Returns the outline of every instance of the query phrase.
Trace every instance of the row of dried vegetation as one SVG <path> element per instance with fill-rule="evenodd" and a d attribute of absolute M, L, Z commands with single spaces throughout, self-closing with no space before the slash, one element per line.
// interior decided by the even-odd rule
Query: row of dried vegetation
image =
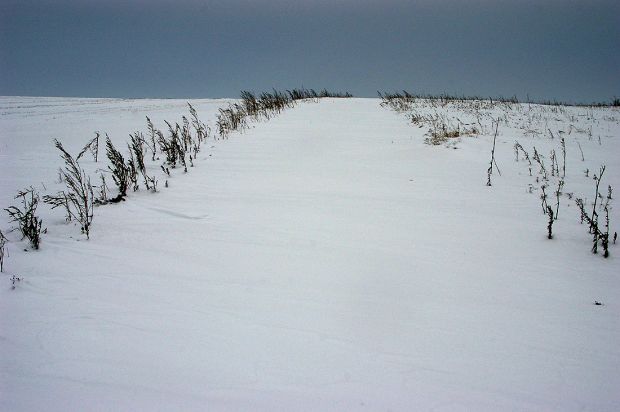
<path fill-rule="evenodd" d="M 532 102 L 520 103 L 516 97 L 489 99 L 473 97 L 446 95 L 421 95 L 404 91 L 379 93 L 382 107 L 404 114 L 415 127 L 427 127 L 424 142 L 431 145 L 443 145 L 455 147 L 454 143 L 464 136 L 488 135 L 493 137 L 491 155 L 487 170 L 486 186 L 492 186 L 493 173 L 501 174 L 496 158 L 496 144 L 500 124 L 519 129 L 528 138 L 560 141 L 559 150 L 554 149 L 545 157 L 535 145 L 529 153 L 518 140 L 514 145 L 515 160 L 526 162 L 529 175 L 534 181 L 528 185 L 528 193 L 539 192 L 540 209 L 545 217 L 547 238 L 553 240 L 555 225 L 560 215 L 560 205 L 564 197 L 577 206 L 580 224 L 586 224 L 591 238 L 591 251 L 596 254 L 602 247 L 604 257 L 610 256 L 610 245 L 616 243 L 617 233 L 610 230 L 610 214 L 613 188 L 608 184 L 606 197 L 599 189 L 607 167 L 601 166 L 599 172 L 590 176 L 589 170 L 585 169 L 585 177 L 593 179 L 595 187 L 593 202 L 565 190 L 567 161 L 566 137 L 575 137 L 575 144 L 579 150 L 581 161 L 585 161 L 580 141 L 585 137 L 590 141 L 595 140 L 592 125 L 598 121 L 594 110 L 604 107 L 613 109 L 602 116 L 602 120 L 618 122 L 613 113 L 619 102 L 616 98 L 610 103 L 597 103 L 586 105 L 574 105 L 558 102 Z M 578 113 L 570 106 L 581 106 Z M 553 124 L 558 125 L 556 131 L 552 131 Z M 580 120 L 591 125 L 580 125 Z M 599 135 L 598 144 L 602 143 Z"/>
<path fill-rule="evenodd" d="M 53 209 L 63 210 L 66 222 L 75 222 L 86 239 L 90 238 L 95 207 L 123 202 L 130 193 L 143 189 L 152 193 L 157 192 L 159 180 L 156 176 L 158 169 L 164 176 L 164 186 L 168 188 L 168 179 L 175 169 L 187 172 L 193 166 L 206 140 L 227 138 L 230 133 L 246 129 L 250 120 L 267 120 L 293 106 L 299 101 L 314 101 L 327 97 L 352 97 L 351 93 L 338 93 L 301 88 L 283 92 L 275 91 L 256 94 L 246 91 L 242 92 L 240 101 L 220 110 L 215 123 L 217 133 L 212 133 L 211 128 L 201 121 L 195 108 L 188 102 L 189 113 L 178 122 L 173 123 L 165 121 L 165 130 L 158 129 L 150 119 L 146 116 L 146 132 L 137 131 L 129 135 L 126 153 L 114 145 L 107 133 L 104 138 L 98 131 L 74 157 L 58 140 L 54 139 L 54 145 L 59 152 L 64 164 L 58 171 L 58 183 L 64 183 L 64 190 L 42 196 L 42 201 Z M 27 239 L 34 250 L 39 249 L 41 236 L 45 232 L 42 219 L 36 213 L 41 200 L 40 195 L 33 186 L 18 192 L 14 198 L 20 202 L 5 209 L 15 227 L 22 234 L 22 240 Z M 90 154 L 94 162 L 98 163 L 100 159 L 99 153 L 101 145 L 105 145 L 105 152 L 108 163 L 105 170 L 98 169 L 97 182 L 93 182 L 80 163 Z M 6 248 L 9 239 L 0 231 L 0 272 L 8 252 Z M 107 186 L 111 180 L 113 188 Z"/>
<path fill-rule="evenodd" d="M 252 119 L 256 121 L 261 119 L 268 120 L 286 109 L 294 107 L 298 101 L 315 101 L 321 98 L 348 98 L 353 96 L 349 93 L 335 92 L 331 92 L 325 89 L 318 92 L 313 89 L 308 89 L 303 88 L 299 89 L 287 90 L 283 92 L 275 90 L 258 94 L 248 91 L 241 91 L 241 101 L 238 103 L 230 103 L 228 107 L 219 109 L 219 113 L 217 117 L 216 128 L 220 137 L 225 138 L 232 132 L 237 131 L 242 131 L 248 127 L 248 120 Z"/>

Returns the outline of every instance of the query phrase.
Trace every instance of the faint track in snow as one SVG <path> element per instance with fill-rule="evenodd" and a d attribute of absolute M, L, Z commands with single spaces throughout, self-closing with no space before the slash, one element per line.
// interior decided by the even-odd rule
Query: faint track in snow
<path fill-rule="evenodd" d="M 194 216 L 171 210 L 149 206 L 144 206 L 144 208 L 161 214 L 178 218 L 189 220 L 202 220 L 208 218 L 209 216 L 208 214 L 200 215 L 196 215 Z"/>

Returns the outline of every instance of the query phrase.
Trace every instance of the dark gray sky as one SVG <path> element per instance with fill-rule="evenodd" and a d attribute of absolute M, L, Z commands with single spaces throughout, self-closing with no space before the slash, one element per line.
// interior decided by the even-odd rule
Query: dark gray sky
<path fill-rule="evenodd" d="M 287 0 L 0 0 L 0 95 L 80 96 L 99 97 L 237 97 L 241 89 L 258 90 L 299 87 L 347 90 L 358 96 L 375 96 L 377 90 L 406 90 L 435 93 L 444 92 L 488 96 L 512 96 L 587 102 L 607 100 L 620 95 L 620 0 L 412 0 Z"/>

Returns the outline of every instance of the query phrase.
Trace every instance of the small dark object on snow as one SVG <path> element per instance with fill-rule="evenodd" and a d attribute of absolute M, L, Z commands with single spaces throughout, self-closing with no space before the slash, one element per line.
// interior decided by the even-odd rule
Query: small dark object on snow
<path fill-rule="evenodd" d="M 617 236 L 617 232 L 614 232 L 613 243 L 614 244 L 616 244 Z"/>
<path fill-rule="evenodd" d="M 12 287 L 11 287 L 13 290 L 16 289 L 16 285 L 24 279 L 15 275 L 14 274 L 10 280 L 12 281 Z"/>
<path fill-rule="evenodd" d="M 601 306 L 604 304 L 600 303 L 602 302 L 596 301 L 595 300 L 594 305 Z"/>

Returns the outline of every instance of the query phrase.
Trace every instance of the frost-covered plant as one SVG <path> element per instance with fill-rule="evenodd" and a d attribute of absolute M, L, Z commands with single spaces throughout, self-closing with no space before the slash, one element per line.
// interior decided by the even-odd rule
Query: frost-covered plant
<path fill-rule="evenodd" d="M 562 155 L 563 159 L 562 170 L 562 179 L 565 179 L 566 173 L 566 146 L 564 137 L 562 137 L 561 140 Z"/>
<path fill-rule="evenodd" d="M 607 205 L 604 207 L 605 215 L 605 230 L 602 234 L 601 237 L 601 241 L 604 251 L 604 256 L 606 259 L 609 255 L 609 222 L 610 224 L 609 217 L 609 208 Z M 614 238 L 614 244 L 615 242 L 615 236 Z"/>
<path fill-rule="evenodd" d="M 44 203 L 52 205 L 52 209 L 59 207 L 63 208 L 65 212 L 65 218 L 66 222 L 70 222 L 72 219 L 72 215 L 70 207 L 70 201 L 67 195 L 63 190 L 55 195 L 44 195 L 43 199 Z"/>
<path fill-rule="evenodd" d="M 129 156 L 126 165 L 128 172 L 130 186 L 134 192 L 139 189 L 138 180 L 138 171 L 135 158 L 130 146 L 128 143 L 129 152 Z"/>
<path fill-rule="evenodd" d="M 188 152 L 193 144 L 193 139 L 191 133 L 189 121 L 186 116 L 182 116 L 181 139 L 181 140 L 183 144 L 183 148 L 184 152 Z"/>
<path fill-rule="evenodd" d="M 552 239 L 553 237 L 552 232 L 552 228 L 554 221 L 554 214 L 553 209 L 549 206 L 547 206 L 547 214 L 549 218 L 548 221 L 547 229 L 548 231 L 548 239 Z"/>
<path fill-rule="evenodd" d="M 99 132 L 95 132 L 96 136 L 85 145 L 78 155 L 77 154 L 76 160 L 78 160 L 87 152 L 85 151 L 90 151 L 93 156 L 93 160 L 94 159 L 96 163 L 98 160 L 99 140 L 100 134 Z"/>
<path fill-rule="evenodd" d="M 118 202 L 122 200 L 126 197 L 129 184 L 131 180 L 129 167 L 125 163 L 124 157 L 122 155 L 114 146 L 109 138 L 106 134 L 106 154 L 111 164 L 107 167 L 112 173 L 113 180 L 118 189 L 118 195 L 114 198 L 110 199 L 110 202 Z"/>
<path fill-rule="evenodd" d="M 598 251 L 598 244 L 599 238 L 601 233 L 598 227 L 598 215 L 595 211 L 593 220 L 586 211 L 584 203 L 582 198 L 576 199 L 576 203 L 580 211 L 581 220 L 587 222 L 590 228 L 590 232 L 593 236 L 592 253 L 596 254 Z"/>
<path fill-rule="evenodd" d="M 147 145 L 151 151 L 152 153 L 152 161 L 155 161 L 156 155 L 157 147 L 156 143 L 159 135 L 161 132 L 155 128 L 152 122 L 148 116 L 146 117 L 147 123 L 148 135 L 150 139 L 150 144 L 147 143 Z"/>
<path fill-rule="evenodd" d="M 550 153 L 551 167 L 551 176 L 554 177 L 556 176 L 556 170 L 558 170 L 557 162 L 556 154 L 555 150 L 552 150 Z M 559 175 L 559 171 L 558 171 L 558 175 Z"/>
<path fill-rule="evenodd" d="M 548 205 L 547 200 L 548 196 L 546 193 L 546 189 L 547 185 L 546 184 L 542 184 L 540 188 L 541 188 L 541 193 L 540 197 L 541 201 L 541 205 L 543 213 L 547 213 Z"/>
<path fill-rule="evenodd" d="M 184 171 L 187 172 L 187 166 L 185 158 L 186 152 L 184 148 L 182 130 L 178 123 L 176 123 L 174 129 L 170 123 L 166 122 L 169 128 L 169 131 L 171 135 L 171 142 L 173 149 L 176 153 L 176 158 L 178 163 L 184 167 Z"/>
<path fill-rule="evenodd" d="M 246 113 L 251 116 L 258 117 L 261 108 L 259 103 L 255 96 L 253 92 L 247 91 L 241 91 L 240 96 L 242 100 L 243 107 Z"/>
<path fill-rule="evenodd" d="M 597 201 L 600 196 L 599 189 L 600 182 L 605 170 L 605 166 L 602 166 L 596 181 L 595 200 L 593 204 L 593 209 L 591 215 L 586 211 L 584 202 L 581 198 L 575 200 L 580 212 L 581 221 L 587 222 L 589 226 L 589 232 L 593 235 L 592 251 L 594 254 L 598 253 L 598 246 L 599 240 L 604 251 L 604 256 L 606 259 L 609 255 L 609 201 L 611 198 L 611 187 L 608 188 L 608 200 L 603 206 L 603 210 L 605 213 L 605 225 L 604 230 L 601 230 L 599 223 L 599 217 L 597 209 Z"/>
<path fill-rule="evenodd" d="M 521 151 L 526 161 L 528 161 L 529 166 L 529 174 L 531 177 L 532 173 L 532 163 L 531 161 L 528 153 L 522 146 L 519 142 L 515 142 L 515 147 L 514 145 L 515 151 L 516 159 L 517 163 L 519 160 L 519 152 Z"/>
<path fill-rule="evenodd" d="M 487 181 L 486 186 L 491 186 L 492 185 L 491 181 L 491 177 L 493 170 L 494 164 L 500 176 L 501 176 L 501 173 L 496 163 L 494 154 L 495 154 L 496 143 L 496 139 L 498 132 L 499 119 L 498 119 L 495 125 L 495 132 L 494 134 L 493 145 L 491 153 L 491 158 L 490 162 L 489 167 L 487 170 Z"/>
<path fill-rule="evenodd" d="M 108 192 L 108 188 L 106 182 L 105 177 L 103 173 L 101 173 L 100 176 L 100 180 L 101 182 L 99 186 L 98 185 L 99 192 L 96 199 L 95 198 L 94 203 L 99 205 L 103 205 L 108 203 L 107 192 Z"/>
<path fill-rule="evenodd" d="M 582 161 L 585 161 L 585 159 L 582 148 L 579 142 L 577 142 L 578 146 L 579 147 L 582 159 Z"/>
<path fill-rule="evenodd" d="M 534 151 L 533 160 L 535 160 L 538 164 L 540 168 L 539 173 L 543 175 L 543 179 L 546 181 L 548 180 L 546 166 L 545 168 L 544 161 L 543 161 L 535 147 L 533 149 Z"/>
<path fill-rule="evenodd" d="M 448 141 L 448 139 L 460 137 L 462 133 L 459 125 L 455 128 L 448 126 L 446 122 L 442 121 L 443 122 L 432 122 L 432 128 L 429 130 L 430 136 L 423 141 L 427 144 L 434 145 L 440 145 Z"/>
<path fill-rule="evenodd" d="M 195 158 L 197 153 L 200 149 L 202 142 L 208 138 L 209 129 L 204 123 L 200 121 L 197 112 L 193 106 L 188 102 L 189 109 L 191 118 L 191 122 L 193 127 L 196 132 L 196 136 L 197 138 L 193 148 L 194 156 Z"/>
<path fill-rule="evenodd" d="M 595 174 L 594 179 L 596 181 L 595 190 L 595 197 L 591 219 L 596 221 L 595 217 L 597 217 L 597 209 L 596 211 L 598 198 L 601 197 L 599 189 L 602 178 L 606 169 L 606 165 L 602 165 L 600 169 L 598 177 Z"/>
<path fill-rule="evenodd" d="M 8 256 L 8 253 L 6 248 L 6 244 L 8 241 L 7 239 L 2 232 L 1 230 L 0 232 L 0 272 L 4 271 L 3 270 L 3 267 L 5 255 Z"/>
<path fill-rule="evenodd" d="M 247 127 L 246 112 L 242 105 L 236 104 L 231 104 L 225 109 L 220 108 L 216 123 L 219 135 L 224 138 L 228 136 L 231 132 L 246 129 Z"/>
<path fill-rule="evenodd" d="M 165 121 L 168 127 L 170 136 L 168 139 L 163 134 L 159 134 L 158 142 L 160 149 L 166 156 L 166 162 L 170 167 L 175 168 L 178 162 L 179 163 L 184 166 L 186 172 L 185 153 L 182 141 L 180 135 L 180 126 L 177 124 L 173 127 L 169 122 Z"/>
<path fill-rule="evenodd" d="M 147 190 L 156 191 L 156 186 L 157 182 L 155 178 L 148 176 L 145 165 L 144 160 L 144 139 L 141 133 L 136 132 L 132 135 L 130 135 L 131 141 L 129 145 L 129 149 L 132 154 L 133 162 L 130 159 L 130 163 L 133 163 L 134 167 L 138 172 L 142 175 L 145 186 Z"/>
<path fill-rule="evenodd" d="M 21 208 L 17 206 L 10 206 L 4 210 L 8 212 L 12 222 L 18 225 L 17 229 L 22 233 L 22 239 L 27 238 L 34 249 L 39 249 L 42 224 L 42 220 L 36 216 L 36 211 L 39 201 L 39 195 L 33 187 L 31 187 L 18 192 L 14 199 L 21 199 Z"/>
<path fill-rule="evenodd" d="M 555 192 L 556 198 L 556 203 L 555 220 L 557 220 L 559 212 L 560 200 L 560 196 L 562 195 L 562 191 L 564 184 L 564 180 L 560 179 L 558 182 L 558 184 L 557 188 Z"/>
<path fill-rule="evenodd" d="M 55 147 L 61 152 L 61 157 L 65 163 L 64 169 L 59 170 L 67 189 L 59 192 L 55 195 L 45 195 L 43 198 L 44 202 L 50 204 L 53 208 L 62 207 L 65 209 L 67 222 L 74 218 L 80 224 L 82 232 L 89 238 L 90 228 L 93 218 L 93 210 L 94 202 L 93 189 L 89 178 L 79 164 L 64 148 L 58 140 L 54 140 Z"/>
<path fill-rule="evenodd" d="M 380 104 L 383 107 L 388 107 L 393 110 L 397 112 L 404 112 L 410 110 L 417 97 L 407 91 L 390 93 L 391 92 L 383 92 L 383 93 L 379 91 L 378 94 L 382 100 Z"/>

